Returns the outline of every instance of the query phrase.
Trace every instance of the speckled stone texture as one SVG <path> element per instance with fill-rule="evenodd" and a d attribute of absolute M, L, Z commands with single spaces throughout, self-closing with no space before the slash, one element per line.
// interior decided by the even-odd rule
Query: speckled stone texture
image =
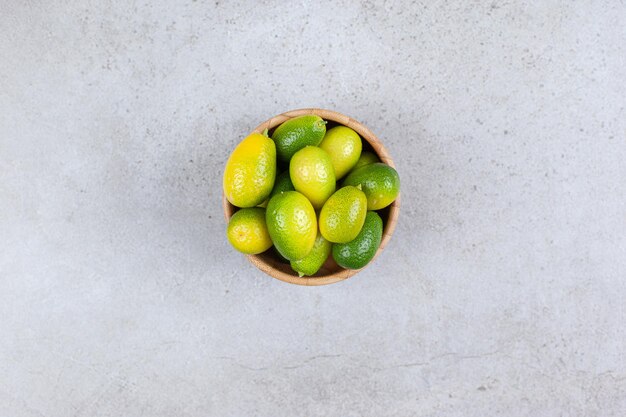
<path fill-rule="evenodd" d="M 150 1 L 143 2 L 3 0 L 0 11 L 0 416 L 242 416 L 466 416 L 625 416 L 626 398 L 626 4 L 618 1 L 312 2 Z M 403 205 L 397 230 L 385 252 L 365 271 L 343 283 L 317 289 L 288 285 L 263 275 L 228 245 L 220 203 L 222 169 L 231 150 L 257 123 L 286 110 L 311 106 L 334 109 L 360 120 L 380 136 L 395 159 L 402 182 Z"/>

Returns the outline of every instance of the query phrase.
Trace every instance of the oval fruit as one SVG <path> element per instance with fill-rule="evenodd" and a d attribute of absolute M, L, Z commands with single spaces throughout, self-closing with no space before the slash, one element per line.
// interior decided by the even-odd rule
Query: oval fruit
<path fill-rule="evenodd" d="M 359 159 L 362 149 L 362 142 L 360 136 L 353 130 L 345 126 L 337 126 L 328 130 L 319 146 L 329 154 L 332 162 L 336 178 L 340 179 L 352 169 Z"/>
<path fill-rule="evenodd" d="M 272 138 L 276 144 L 278 158 L 283 161 L 289 161 L 295 153 L 306 146 L 317 146 L 322 140 L 326 132 L 326 122 L 320 117 L 316 115 L 306 115 L 288 120 L 276 128 L 272 134 Z"/>
<path fill-rule="evenodd" d="M 326 240 L 336 243 L 346 243 L 354 239 L 360 231 L 364 222 L 367 210 L 367 200 L 365 194 L 358 187 L 346 186 L 334 193 L 326 202 L 322 208 L 319 219 L 319 224 L 320 232 Z"/>
<path fill-rule="evenodd" d="M 296 191 L 300 192 L 309 199 L 315 209 L 320 209 L 326 201 L 333 193 L 336 187 L 336 181 L 330 156 L 326 152 L 320 148 L 312 146 L 308 146 L 295 153 L 290 162 L 289 171 L 291 180 Z"/>
<path fill-rule="evenodd" d="M 331 250 L 332 244 L 328 241 L 318 232 L 314 245 L 309 254 L 302 259 L 291 261 L 291 266 L 294 271 L 298 272 L 299 276 L 301 277 L 305 275 L 310 276 L 318 272 L 330 254 Z"/>
<path fill-rule="evenodd" d="M 254 208 L 244 208 L 233 214 L 229 221 L 227 229 L 227 236 L 230 243 L 239 251 L 246 254 L 256 254 L 264 252 L 272 246 L 272 242 L 266 225 L 265 214 L 265 209 L 256 207 Z"/>
<path fill-rule="evenodd" d="M 223 187 L 224 193 L 229 202 L 238 207 L 253 207 L 263 202 L 269 195 L 274 185 L 276 174 L 276 148 L 274 142 L 266 136 L 259 133 L 252 133 L 237 145 L 227 162 L 223 178 Z"/>
<path fill-rule="evenodd" d="M 367 206 L 368 210 L 378 210 L 388 206 L 395 200 L 399 193 L 400 189 L 400 180 L 397 171 L 390 166 L 383 163 L 375 163 L 363 166 L 351 172 L 345 180 L 344 185 L 356 186 L 361 185 L 363 191 L 367 197 Z"/>
<path fill-rule="evenodd" d="M 380 245 L 382 237 L 383 225 L 381 218 L 376 212 L 369 211 L 366 216 L 364 224 L 360 232 L 355 239 L 347 243 L 339 244 L 334 244 L 332 248 L 332 256 L 339 266 L 350 269 L 360 269 L 367 265 L 374 257 Z"/>
<path fill-rule="evenodd" d="M 291 180 L 290 177 L 289 171 L 285 171 L 276 177 L 275 183 L 270 195 L 270 198 L 277 194 L 287 191 L 294 191 L 295 189 Z"/>
<path fill-rule="evenodd" d="M 286 259 L 291 260 L 304 258 L 312 249 L 317 235 L 317 221 L 315 212 L 309 200 L 303 195 L 295 191 L 288 191 L 274 195 L 269 201 L 266 212 L 266 221 L 270 237 L 276 248 Z"/>
<path fill-rule="evenodd" d="M 376 154 L 372 152 L 366 151 L 368 152 L 362 152 L 360 157 L 359 158 L 359 159 L 352 169 L 352 170 L 356 170 L 356 169 L 361 167 L 362 166 L 368 165 L 373 163 L 380 162 L 380 160 Z"/>

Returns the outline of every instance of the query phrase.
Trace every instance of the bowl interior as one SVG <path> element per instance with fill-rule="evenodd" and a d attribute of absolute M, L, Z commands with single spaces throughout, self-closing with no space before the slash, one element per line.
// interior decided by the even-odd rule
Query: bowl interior
<path fill-rule="evenodd" d="M 247 256 L 251 263 L 272 277 L 295 284 L 304 285 L 325 285 L 346 279 L 361 271 L 344 269 L 337 265 L 331 256 L 314 277 L 300 277 L 291 268 L 288 261 L 283 259 L 273 247 L 261 254 Z M 267 120 L 255 128 L 254 132 L 262 132 L 267 128 L 270 136 L 274 129 L 286 120 L 306 114 L 316 114 L 328 121 L 327 129 L 340 125 L 348 126 L 361 135 L 363 146 L 363 152 L 367 151 L 374 152 L 382 161 L 395 168 L 393 161 L 380 141 L 368 128 L 356 121 L 342 114 L 328 110 L 311 108 L 291 111 L 279 115 Z M 390 206 L 378 211 L 383 221 L 383 238 L 374 259 L 380 254 L 390 238 L 396 225 L 400 202 L 400 195 Z M 226 221 L 239 209 L 234 206 L 223 196 L 223 205 Z M 278 164 L 277 175 L 289 167 Z"/>

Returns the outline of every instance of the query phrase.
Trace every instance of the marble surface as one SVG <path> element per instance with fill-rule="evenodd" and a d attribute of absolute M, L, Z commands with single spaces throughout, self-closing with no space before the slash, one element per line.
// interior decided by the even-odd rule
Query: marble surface
<path fill-rule="evenodd" d="M 186 1 L 117 2 L 4 0 L 0 10 L 0 416 L 54 416 L 624 416 L 626 406 L 626 6 L 620 1 L 284 2 Z M 252 267 L 227 244 L 220 204 L 221 171 L 230 151 L 257 123 L 286 110 L 312 106 L 334 109 L 364 122 L 383 140 L 395 160 L 402 180 L 403 205 L 396 234 L 384 253 L 368 269 L 347 282 L 320 288 L 304 288 L 275 281 Z"/>

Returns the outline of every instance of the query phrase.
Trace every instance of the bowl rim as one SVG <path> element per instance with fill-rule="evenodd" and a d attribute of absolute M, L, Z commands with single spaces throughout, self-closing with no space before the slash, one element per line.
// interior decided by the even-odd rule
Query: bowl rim
<path fill-rule="evenodd" d="M 273 259 L 269 261 L 257 255 L 245 255 L 254 266 L 274 278 L 288 283 L 306 286 L 315 286 L 326 285 L 346 280 L 366 268 L 381 254 L 394 232 L 398 221 L 401 197 L 401 192 L 389 207 L 389 211 L 380 245 L 371 261 L 363 268 L 354 270 L 348 269 L 343 269 L 328 275 L 317 277 L 308 277 L 288 274 L 276 267 L 277 261 Z M 318 108 L 303 108 L 285 112 L 272 117 L 258 125 L 251 133 L 262 133 L 265 129 L 269 130 L 290 119 L 308 114 L 314 114 L 323 118 L 351 128 L 357 132 L 364 141 L 368 142 L 382 162 L 396 169 L 396 167 L 389 153 L 377 136 L 367 127 L 354 119 L 336 111 Z M 222 191 L 222 202 L 226 224 L 234 212 L 234 207 L 226 198 Z"/>

